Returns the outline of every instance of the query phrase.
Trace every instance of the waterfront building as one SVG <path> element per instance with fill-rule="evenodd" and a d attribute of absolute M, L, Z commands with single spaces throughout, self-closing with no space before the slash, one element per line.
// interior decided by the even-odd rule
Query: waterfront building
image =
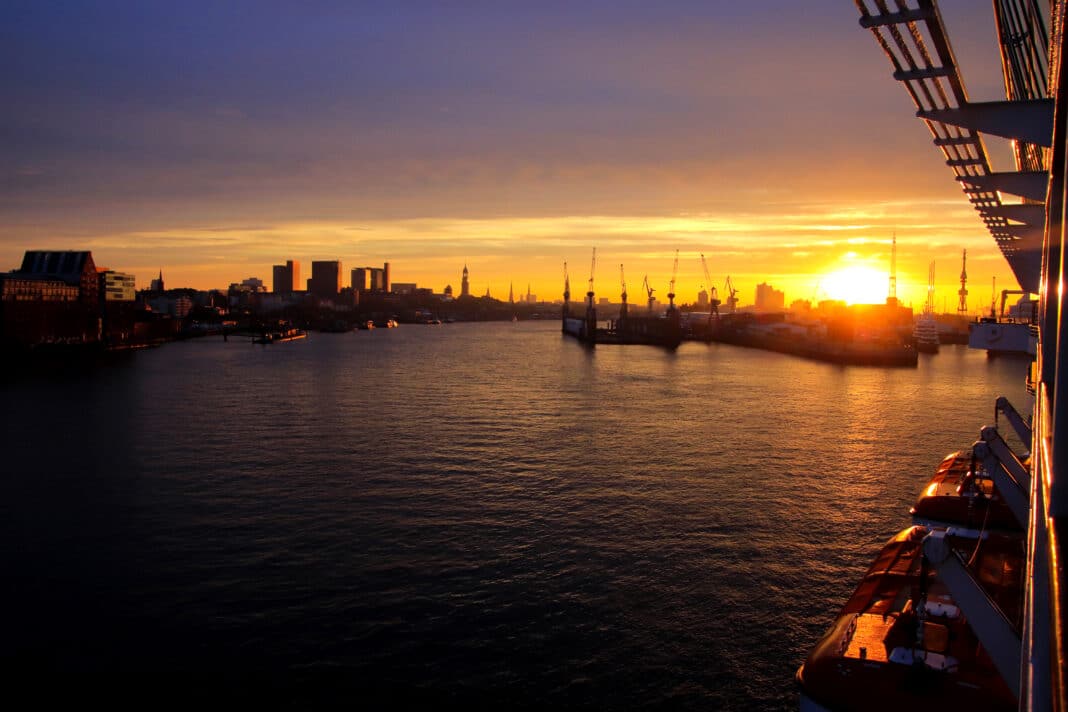
<path fill-rule="evenodd" d="M 99 273 L 99 291 L 103 302 L 133 302 L 136 298 L 136 291 L 135 276 L 103 268 Z"/>
<path fill-rule="evenodd" d="M 323 299 L 332 299 L 338 295 L 341 289 L 342 283 L 341 275 L 342 265 L 341 261 L 335 260 L 331 261 L 312 261 L 312 275 L 307 284 L 310 293 Z"/>
<path fill-rule="evenodd" d="M 99 300 L 99 281 L 91 252 L 87 251 L 42 251 L 33 250 L 25 252 L 23 261 L 18 273 L 28 277 L 62 281 L 79 288 L 79 301 L 85 305 L 95 307 Z"/>
<path fill-rule="evenodd" d="M 384 270 L 379 268 L 368 267 L 370 275 L 371 291 L 376 292 L 381 292 L 385 291 L 384 287 L 385 283 Z"/>
<path fill-rule="evenodd" d="M 709 308 L 709 296 L 707 290 L 701 289 L 697 295 L 697 306 L 703 310 Z"/>
<path fill-rule="evenodd" d="M 470 296 L 469 272 L 465 263 L 462 273 L 461 288 L 461 297 L 466 297 Z"/>
<path fill-rule="evenodd" d="M 351 271 L 351 284 L 354 290 L 358 291 L 369 292 L 390 293 L 392 289 L 389 263 L 387 261 L 382 268 L 366 267 L 356 268 Z"/>
<path fill-rule="evenodd" d="M 447 284 L 444 289 L 443 296 L 448 299 L 453 299 L 453 289 L 451 285 Z"/>
<path fill-rule="evenodd" d="M 785 301 L 784 292 L 775 289 L 770 285 L 766 283 L 760 283 L 756 288 L 754 307 L 756 312 L 780 312 L 785 310 Z"/>
<path fill-rule="evenodd" d="M 356 291 L 361 291 L 365 292 L 370 290 L 370 274 L 368 268 L 356 268 L 351 271 L 351 286 Z"/>
<path fill-rule="evenodd" d="M 391 289 L 392 293 L 400 295 L 412 295 L 416 293 L 418 288 L 416 283 L 396 283 L 391 285 Z"/>
<path fill-rule="evenodd" d="M 300 283 L 299 279 L 300 267 L 300 262 L 291 260 L 282 265 L 273 265 L 273 291 L 278 294 L 290 294 L 300 290 Z"/>

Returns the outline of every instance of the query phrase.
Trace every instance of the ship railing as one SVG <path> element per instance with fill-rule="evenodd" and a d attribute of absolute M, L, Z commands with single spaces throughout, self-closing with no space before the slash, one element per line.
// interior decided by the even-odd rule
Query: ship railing
<path fill-rule="evenodd" d="M 1033 435 L 1031 425 L 1025 421 L 1023 417 L 1011 402 L 1006 397 L 1002 396 L 997 398 L 995 405 L 995 428 L 999 423 L 999 414 L 1005 416 L 1013 430 L 1023 444 L 1030 446 Z"/>
<path fill-rule="evenodd" d="M 1011 449 L 994 426 L 985 426 L 980 433 L 980 439 L 973 446 L 973 456 L 982 463 L 985 470 L 993 479 L 997 490 L 1019 524 L 1026 531 L 1029 524 L 1030 494 L 1032 490 L 1031 474 Z"/>
<path fill-rule="evenodd" d="M 1047 383 L 1039 382 L 1033 427 L 1036 431 L 1031 498 L 1031 514 L 1027 545 L 1027 571 L 1029 583 L 1025 590 L 1022 642 L 1021 689 L 1023 702 L 1020 709 L 1035 710 L 1068 709 L 1068 699 L 1065 695 L 1065 662 L 1060 652 L 1065 650 L 1066 610 L 1063 598 L 1067 593 L 1063 579 L 1063 543 L 1068 532 L 1064 516 L 1058 516 L 1054 503 L 1053 448 L 1050 398 Z"/>

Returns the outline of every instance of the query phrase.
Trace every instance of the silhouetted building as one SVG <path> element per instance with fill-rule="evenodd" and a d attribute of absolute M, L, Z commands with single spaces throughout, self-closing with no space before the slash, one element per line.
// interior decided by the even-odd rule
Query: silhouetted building
<path fill-rule="evenodd" d="M 273 291 L 278 294 L 290 294 L 300 290 L 300 282 L 299 278 L 300 268 L 300 263 L 297 261 L 288 261 L 283 265 L 273 265 Z"/>
<path fill-rule="evenodd" d="M 384 276 L 384 270 L 380 268 L 368 268 L 370 273 L 371 291 L 376 292 L 381 292 L 385 291 L 384 288 L 385 281 Z"/>
<path fill-rule="evenodd" d="M 783 311 L 785 308 L 785 301 L 784 292 L 775 289 L 766 283 L 757 284 L 754 307 L 757 312 L 768 312 Z"/>
<path fill-rule="evenodd" d="M 325 299 L 332 299 L 338 295 L 342 286 L 341 270 L 342 266 L 340 261 L 312 261 L 312 275 L 308 282 L 308 291 L 318 297 Z"/>
<path fill-rule="evenodd" d="M 162 293 L 165 289 L 163 276 L 162 274 L 162 270 L 160 270 L 158 278 L 151 280 L 150 287 L 150 291 L 158 293 Z"/>
<path fill-rule="evenodd" d="M 467 267 L 465 263 L 462 274 L 461 287 L 461 297 L 470 296 L 469 272 Z"/>
<path fill-rule="evenodd" d="M 391 286 L 391 292 L 400 295 L 412 295 L 416 293 L 417 289 L 417 283 L 396 283 Z"/>
<path fill-rule="evenodd" d="M 45 343 L 86 343 L 99 341 L 101 333 L 101 280 L 89 251 L 38 251 L 25 251 L 21 269 L 0 276 L 0 342 L 18 346 L 33 346 Z"/>
<path fill-rule="evenodd" d="M 365 292 L 370 290 L 370 277 L 369 268 L 356 268 L 351 271 L 351 285 L 354 291 L 358 292 L 362 291 Z"/>
<path fill-rule="evenodd" d="M 351 276 L 353 289 L 357 291 L 369 292 L 388 293 L 392 291 L 389 262 L 386 262 L 382 268 L 366 267 L 352 269 Z"/>
<path fill-rule="evenodd" d="M 25 251 L 21 268 L 17 271 L 21 276 L 53 280 L 59 280 L 79 288 L 79 301 L 85 305 L 95 307 L 99 301 L 99 280 L 91 252 L 87 251 Z"/>

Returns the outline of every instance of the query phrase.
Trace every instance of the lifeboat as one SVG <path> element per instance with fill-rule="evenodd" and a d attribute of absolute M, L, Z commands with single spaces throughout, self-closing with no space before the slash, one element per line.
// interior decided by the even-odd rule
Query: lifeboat
<path fill-rule="evenodd" d="M 830 628 L 795 675 L 801 690 L 800 710 L 891 710 L 919 709 L 1016 710 L 1018 703 L 947 589 L 922 555 L 922 543 L 930 530 L 916 525 L 894 536 L 885 546 Z M 1018 535 L 990 534 L 980 537 L 960 537 L 951 531 L 946 535 L 953 549 L 962 553 L 975 580 L 1018 629 L 1021 607 L 1022 540 Z"/>
<path fill-rule="evenodd" d="M 973 459 L 971 451 L 957 451 L 945 457 L 936 470 L 935 474 L 910 510 L 915 524 L 939 527 L 955 526 L 977 531 L 1001 530 L 1018 531 L 1020 527 L 1007 504 L 998 492 L 993 480 Z"/>

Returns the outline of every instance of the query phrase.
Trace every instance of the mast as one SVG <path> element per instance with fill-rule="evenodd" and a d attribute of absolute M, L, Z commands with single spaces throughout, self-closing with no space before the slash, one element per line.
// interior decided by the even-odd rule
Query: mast
<path fill-rule="evenodd" d="M 896 255 L 896 230 L 892 238 L 892 243 L 891 266 L 889 280 L 889 290 L 887 302 L 890 306 L 898 304 L 897 295 Z"/>
<path fill-rule="evenodd" d="M 965 248 L 962 255 L 962 269 L 960 277 L 961 288 L 958 290 L 959 300 L 957 310 L 958 315 L 963 316 L 967 316 L 967 299 L 968 291 L 966 287 L 967 281 L 966 263 L 967 251 Z"/>

